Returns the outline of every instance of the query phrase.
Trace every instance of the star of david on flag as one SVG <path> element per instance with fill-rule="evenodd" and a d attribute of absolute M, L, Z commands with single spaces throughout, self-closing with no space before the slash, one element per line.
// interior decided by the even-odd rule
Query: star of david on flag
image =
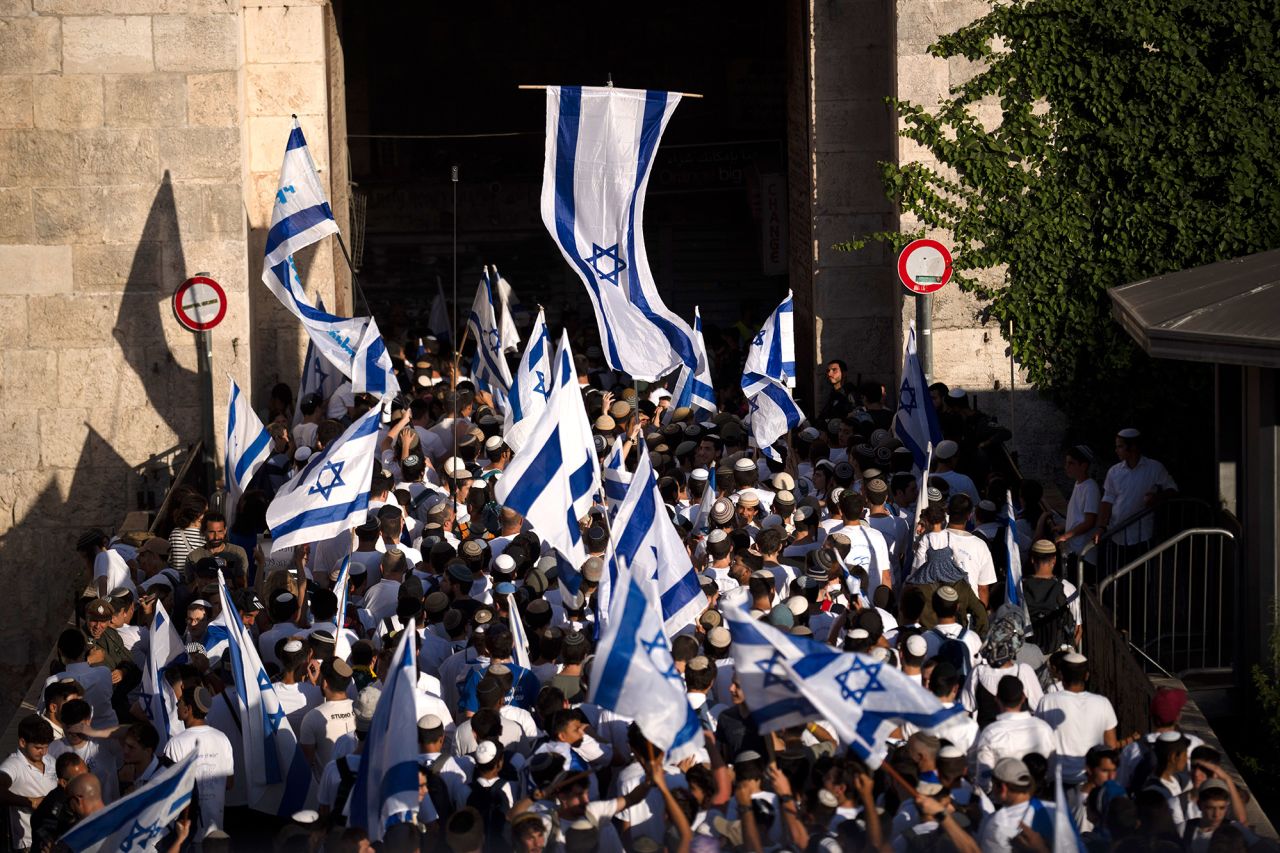
<path fill-rule="evenodd" d="M 508 406 L 504 419 L 504 442 L 515 451 L 519 451 L 523 446 L 532 427 L 546 407 L 552 391 L 551 349 L 544 311 L 540 308 L 513 378 L 508 396 Z"/>
<path fill-rule="evenodd" d="M 334 489 L 346 485 L 341 476 L 341 472 L 346 461 L 327 461 L 316 475 L 315 481 L 309 490 L 307 494 L 320 494 L 327 503 L 330 499 Z"/>
<path fill-rule="evenodd" d="M 493 396 L 496 408 L 505 414 L 508 407 L 512 378 L 504 355 L 503 340 L 499 325 L 502 308 L 494 274 L 485 265 L 467 322 L 468 329 L 476 344 L 476 348 L 471 365 L 472 378 L 478 389 L 488 392 Z"/>
<path fill-rule="evenodd" d="M 943 439 L 936 412 L 928 388 L 928 384 L 917 354 L 916 334 L 914 322 L 910 328 L 904 351 L 898 409 L 895 414 L 892 427 L 893 432 L 912 453 L 914 470 L 918 473 L 928 470 L 928 448 L 931 444 L 935 446 Z"/>
<path fill-rule="evenodd" d="M 114 853 L 118 851 L 152 851 L 191 802 L 197 775 L 196 762 L 199 756 L 194 753 L 181 761 L 162 770 L 148 782 L 129 794 L 77 823 L 59 839 L 59 845 L 77 853 Z"/>
<path fill-rule="evenodd" d="M 774 309 L 753 339 L 746 358 L 741 383 L 745 395 L 749 397 L 771 380 L 789 388 L 795 388 L 796 382 L 794 323 L 794 303 L 792 294 L 789 290 L 786 298 Z"/>
<path fill-rule="evenodd" d="M 835 680 L 841 686 L 841 696 L 862 705 L 868 693 L 884 691 L 884 686 L 878 681 L 878 675 L 883 664 L 877 663 L 868 664 L 861 658 L 855 658 L 846 671 L 837 676 Z M 859 684 L 858 678 L 860 673 L 867 677 Z"/>
<path fill-rule="evenodd" d="M 608 248 L 603 248 L 593 242 L 592 246 L 593 250 L 591 255 L 586 259 L 592 266 L 599 277 L 614 285 L 619 285 L 619 276 L 628 266 L 620 256 L 619 247 L 616 243 Z M 601 263 L 609 261 L 612 263 Z"/>

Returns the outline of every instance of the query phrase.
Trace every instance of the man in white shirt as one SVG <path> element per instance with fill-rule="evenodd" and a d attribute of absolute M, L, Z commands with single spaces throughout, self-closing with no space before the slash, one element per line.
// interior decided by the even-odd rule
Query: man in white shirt
<path fill-rule="evenodd" d="M 938 621 L 936 626 L 922 635 L 927 645 L 925 660 L 937 656 L 943 644 L 951 640 L 957 640 L 965 644 L 969 651 L 971 666 L 977 666 L 982 643 L 976 632 L 957 622 L 959 595 L 952 586 L 940 586 L 933 592 L 932 605 Z"/>
<path fill-rule="evenodd" d="M 1142 455 L 1139 430 L 1130 428 L 1121 430 L 1116 436 L 1115 451 L 1120 461 L 1109 469 L 1105 479 L 1094 537 L 1096 542 L 1111 527 L 1118 526 L 1126 520 L 1153 505 L 1168 492 L 1177 492 L 1177 485 L 1161 463 Z M 1118 533 L 1112 540 L 1115 545 L 1136 551 L 1149 545 L 1154 533 L 1154 518 L 1148 517 Z"/>
<path fill-rule="evenodd" d="M 383 555 L 381 562 L 381 581 L 372 587 L 365 595 L 364 610 L 368 617 L 367 625 L 371 626 L 383 619 L 395 614 L 400 589 L 409 567 L 404 553 L 398 549 L 392 549 Z"/>
<path fill-rule="evenodd" d="M 885 480 L 877 477 L 864 483 L 864 492 L 868 505 L 869 514 L 867 520 L 868 524 L 881 533 L 887 545 L 895 581 L 894 586 L 898 587 L 903 576 L 903 565 L 910 546 L 911 530 L 907 522 L 902 518 L 892 513 L 888 507 L 889 488 Z"/>
<path fill-rule="evenodd" d="M 1052 809 L 1032 796 L 1033 779 L 1025 763 L 1016 759 L 1004 758 L 995 766 L 993 773 L 993 795 L 1002 808 L 983 819 L 978 836 L 978 843 L 983 853 L 1008 853 L 1014 849 L 1014 839 L 1021 835 L 1023 825 L 1028 826 L 1047 842 L 1053 839 L 1054 817 Z"/>
<path fill-rule="evenodd" d="M 45 719 L 33 714 L 22 719 L 18 726 L 18 748 L 0 764 L 0 803 L 9 807 L 10 842 L 12 850 L 30 849 L 32 842 L 31 815 L 47 794 L 57 786 L 55 759 L 49 755 L 49 747 L 53 739 L 52 727 Z"/>
<path fill-rule="evenodd" d="M 1060 670 L 1064 689 L 1043 695 L 1034 714 L 1054 728 L 1056 760 L 1061 767 L 1064 784 L 1073 785 L 1083 780 L 1085 769 L 1085 756 L 1090 748 L 1102 744 L 1111 749 L 1116 749 L 1118 745 L 1116 734 L 1117 718 L 1111 703 L 1107 697 L 1085 690 L 1089 675 L 1087 659 L 1079 653 L 1071 652 L 1064 657 Z"/>
<path fill-rule="evenodd" d="M 108 547 L 109 539 L 100 529 L 90 529 L 77 540 L 76 549 L 92 572 L 97 597 L 105 600 L 113 589 L 124 587 L 136 593 L 131 570 L 123 556 L 117 551 Z"/>
<path fill-rule="evenodd" d="M 829 532 L 831 536 L 842 536 L 849 542 L 849 549 L 841 556 L 847 566 L 860 566 L 866 571 L 868 579 L 867 591 L 868 596 L 881 585 L 893 586 L 893 574 L 889 548 L 885 538 L 877 529 L 868 525 L 864 519 L 866 501 L 864 497 L 851 489 L 846 489 L 839 499 L 840 512 L 845 524 Z"/>
<path fill-rule="evenodd" d="M 352 681 L 353 672 L 346 661 L 335 658 L 326 660 L 322 665 L 320 685 L 324 701 L 308 711 L 302 719 L 298 737 L 300 746 L 317 780 L 333 756 L 334 745 L 340 737 L 353 731 L 355 727 L 355 718 L 348 692 Z"/>
<path fill-rule="evenodd" d="M 165 758 L 176 763 L 195 753 L 196 787 L 201 815 L 200 825 L 193 828 L 193 836 L 197 841 L 222 828 L 226 792 L 230 788 L 235 771 L 232 746 L 226 735 L 207 724 L 206 718 L 212 706 L 212 698 L 205 687 L 198 686 L 179 697 L 177 705 L 178 715 L 186 730 L 173 736 L 166 744 L 162 752 Z"/>
<path fill-rule="evenodd" d="M 902 737 L 907 738 L 919 731 L 923 731 L 950 742 L 953 746 L 965 753 L 974 745 L 979 733 L 979 727 L 976 721 L 966 713 L 957 713 L 934 727 L 923 729 L 909 723 L 902 724 Z M 930 674 L 928 688 L 939 700 L 946 709 L 956 705 L 963 681 L 958 670 L 948 661 L 938 661 Z"/>
<path fill-rule="evenodd" d="M 934 471 L 932 475 L 947 482 L 952 497 L 962 493 L 968 497 L 972 504 L 976 504 L 980 498 L 979 492 L 971 478 L 962 473 L 955 471 L 955 465 L 958 460 L 959 446 L 954 440 L 944 440 L 937 445 L 934 451 Z"/>
<path fill-rule="evenodd" d="M 996 698 L 1002 710 L 995 720 L 980 733 L 971 753 L 971 763 L 975 770 L 975 781 L 985 787 L 991 785 L 993 768 L 1003 759 L 1011 758 L 1020 760 L 1030 753 L 1036 753 L 1048 759 L 1053 756 L 1055 740 L 1053 730 L 1047 723 L 1033 716 L 1026 710 L 1022 682 L 1014 676 L 1005 676 L 999 682 Z"/>
<path fill-rule="evenodd" d="M 947 526 L 944 530 L 931 532 L 920 538 L 916 546 L 913 563 L 913 570 L 925 562 L 930 548 L 950 547 L 956 564 L 965 570 L 970 585 L 984 605 L 989 601 L 989 587 L 997 581 L 990 550 L 982 539 L 969 533 L 965 528 L 973 509 L 973 502 L 964 494 L 952 495 L 947 508 Z"/>

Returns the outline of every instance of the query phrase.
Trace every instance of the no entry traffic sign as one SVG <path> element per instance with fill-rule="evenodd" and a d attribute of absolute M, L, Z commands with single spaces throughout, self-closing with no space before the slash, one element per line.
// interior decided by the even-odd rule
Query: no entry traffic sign
<path fill-rule="evenodd" d="M 176 317 L 183 326 L 192 331 L 207 331 L 217 326 L 223 319 L 227 311 L 227 300 L 225 292 L 217 282 L 205 276 L 195 276 L 183 282 L 175 291 L 173 297 L 173 309 Z"/>
<path fill-rule="evenodd" d="M 928 294 L 938 290 L 948 282 L 952 274 L 952 257 L 948 249 L 938 241 L 927 239 L 918 239 L 907 244 L 899 255 L 897 268 L 900 281 L 911 292 L 919 294 Z"/>

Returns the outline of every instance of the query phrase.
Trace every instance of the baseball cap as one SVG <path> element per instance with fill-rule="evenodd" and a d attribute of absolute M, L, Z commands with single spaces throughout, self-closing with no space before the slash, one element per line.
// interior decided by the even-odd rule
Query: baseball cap
<path fill-rule="evenodd" d="M 368 731 L 376 709 L 381 693 L 381 689 L 375 685 L 369 685 L 360 691 L 353 705 L 353 710 L 355 718 L 356 731 Z"/>
<path fill-rule="evenodd" d="M 1029 785 L 1033 782 L 1031 774 L 1026 765 L 1022 760 L 1014 758 L 1002 758 L 995 766 L 993 773 L 994 778 L 1004 783 L 1021 786 Z"/>

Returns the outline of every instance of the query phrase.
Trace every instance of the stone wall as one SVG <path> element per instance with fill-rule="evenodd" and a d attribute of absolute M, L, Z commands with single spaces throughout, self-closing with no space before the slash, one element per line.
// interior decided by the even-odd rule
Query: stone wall
<path fill-rule="evenodd" d="M 0 708 L 10 705 L 31 672 L 31 660 L 42 660 L 84 574 L 73 571 L 75 537 L 88 526 L 114 527 L 134 505 L 139 480 L 134 471 L 154 455 L 199 438 L 200 414 L 194 337 L 175 322 L 169 304 L 174 286 L 195 272 L 207 272 L 222 284 L 229 298 L 229 313 L 214 333 L 215 435 L 222 435 L 229 372 L 261 402 L 277 376 L 295 386 L 300 363 L 299 342 L 271 332 L 279 323 L 260 297 L 261 243 L 248 240 L 266 221 L 292 112 L 299 112 L 321 166 L 329 160 L 330 89 L 325 6 L 320 2 L 241 6 L 239 0 L 0 0 L 0 417 L 0 582 L 21 606 L 0 621 Z M 309 267 L 309 290 L 334 298 L 333 260 L 326 252 Z"/>

